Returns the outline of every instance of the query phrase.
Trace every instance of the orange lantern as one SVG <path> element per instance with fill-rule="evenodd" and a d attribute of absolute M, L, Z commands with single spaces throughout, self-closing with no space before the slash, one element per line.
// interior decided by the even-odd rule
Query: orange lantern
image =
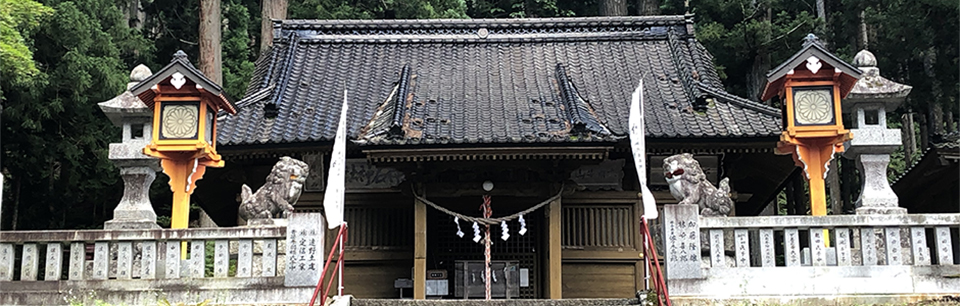
<path fill-rule="evenodd" d="M 133 94 L 137 96 L 153 110 L 153 119 L 152 140 L 143 150 L 144 154 L 160 158 L 163 170 L 170 178 L 169 184 L 173 193 L 171 228 L 187 228 L 189 216 L 189 199 L 195 188 L 196 181 L 202 178 L 206 167 L 224 167 L 224 162 L 216 151 L 216 119 L 218 112 L 222 110 L 230 114 L 236 114 L 235 105 L 225 95 L 221 87 L 208 79 L 190 63 L 184 51 L 177 51 L 170 64 L 130 89 Z"/>
<path fill-rule="evenodd" d="M 828 166 L 834 154 L 843 151 L 843 143 L 854 136 L 844 127 L 841 115 L 841 99 L 847 95 L 861 76 L 861 71 L 846 63 L 827 51 L 813 34 L 809 34 L 805 40 L 803 49 L 766 75 L 768 80 L 761 99 L 766 100 L 779 96 L 783 106 L 784 128 L 777 146 L 776 154 L 793 154 L 795 163 L 804 169 L 805 177 L 809 181 L 811 215 L 826 215 L 826 204 L 824 180 L 829 170 Z"/>

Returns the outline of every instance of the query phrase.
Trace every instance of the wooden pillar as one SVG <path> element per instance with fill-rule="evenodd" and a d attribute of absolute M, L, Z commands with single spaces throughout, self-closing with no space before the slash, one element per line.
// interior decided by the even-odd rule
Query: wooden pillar
<path fill-rule="evenodd" d="M 425 299 L 426 262 L 427 248 L 427 217 L 426 204 L 418 200 L 415 200 L 414 214 L 415 230 L 414 261 L 414 273 L 413 277 L 414 285 L 414 299 Z"/>
<path fill-rule="evenodd" d="M 645 261 L 643 257 L 644 243 L 645 243 L 644 238 L 641 234 L 642 220 L 642 216 L 645 212 L 642 204 L 642 200 L 638 198 L 633 207 L 634 215 L 634 222 L 635 226 L 632 232 L 635 234 L 634 244 L 638 255 L 635 264 L 635 290 L 638 291 L 647 289 L 648 285 L 645 281 L 646 273 L 645 269 L 646 269 Z"/>
<path fill-rule="evenodd" d="M 546 297 L 552 299 L 562 299 L 561 258 L 561 203 L 560 198 L 551 202 L 547 208 L 548 240 L 548 246 L 547 255 L 548 259 L 546 285 Z"/>

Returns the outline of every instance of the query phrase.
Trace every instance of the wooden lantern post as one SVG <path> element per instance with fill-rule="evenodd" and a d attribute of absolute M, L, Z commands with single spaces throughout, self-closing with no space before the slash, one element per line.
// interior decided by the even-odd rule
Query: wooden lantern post
<path fill-rule="evenodd" d="M 208 79 L 189 62 L 185 53 L 178 50 L 170 64 L 132 88 L 131 92 L 136 95 L 153 110 L 153 119 L 152 140 L 143 150 L 144 154 L 161 159 L 161 166 L 170 179 L 169 184 L 173 193 L 171 228 L 188 228 L 190 194 L 195 190 L 197 180 L 201 179 L 207 167 L 224 167 L 224 162 L 216 151 L 216 119 L 218 112 L 222 110 L 230 114 L 237 113 L 234 104 L 225 96 L 221 87 Z"/>
<path fill-rule="evenodd" d="M 812 33 L 805 40 L 803 49 L 768 74 L 768 82 L 762 95 L 762 100 L 768 100 L 776 96 L 780 97 L 784 114 L 784 128 L 776 149 L 777 154 L 792 155 L 797 166 L 802 167 L 809 183 L 811 215 L 818 216 L 827 214 L 824 180 L 829 170 L 828 166 L 835 153 L 843 152 L 843 144 L 854 136 L 844 127 L 841 115 L 841 101 L 851 90 L 861 75 L 861 71 L 844 62 L 826 50 Z"/>

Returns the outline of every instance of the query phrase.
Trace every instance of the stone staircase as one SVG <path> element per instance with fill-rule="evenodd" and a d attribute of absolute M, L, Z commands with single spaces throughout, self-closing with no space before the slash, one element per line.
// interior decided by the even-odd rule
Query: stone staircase
<path fill-rule="evenodd" d="M 565 299 L 559 300 L 537 299 L 527 299 L 493 300 L 489 301 L 483 300 L 408 300 L 386 299 L 352 299 L 350 306 L 455 306 L 558 306 L 606 306 L 635 305 L 639 304 L 637 299 Z"/>

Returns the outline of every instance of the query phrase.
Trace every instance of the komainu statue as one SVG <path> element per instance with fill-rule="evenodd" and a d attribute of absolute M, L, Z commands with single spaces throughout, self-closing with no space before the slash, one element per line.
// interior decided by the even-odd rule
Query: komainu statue
<path fill-rule="evenodd" d="M 250 187 L 244 184 L 241 193 L 241 203 L 239 209 L 239 216 L 247 221 L 255 219 L 287 218 L 294 210 L 293 206 L 299 198 L 309 170 L 307 164 L 299 160 L 284 156 L 275 164 L 262 187 L 254 194 Z"/>
<path fill-rule="evenodd" d="M 694 204 L 699 206 L 701 216 L 729 216 L 734 201 L 730 197 L 729 177 L 722 179 L 719 183 L 719 188 L 715 187 L 708 181 L 697 160 L 690 153 L 684 153 L 671 156 L 664 159 L 663 169 L 666 180 L 668 182 L 670 191 L 674 198 L 681 202 L 677 204 Z"/>

